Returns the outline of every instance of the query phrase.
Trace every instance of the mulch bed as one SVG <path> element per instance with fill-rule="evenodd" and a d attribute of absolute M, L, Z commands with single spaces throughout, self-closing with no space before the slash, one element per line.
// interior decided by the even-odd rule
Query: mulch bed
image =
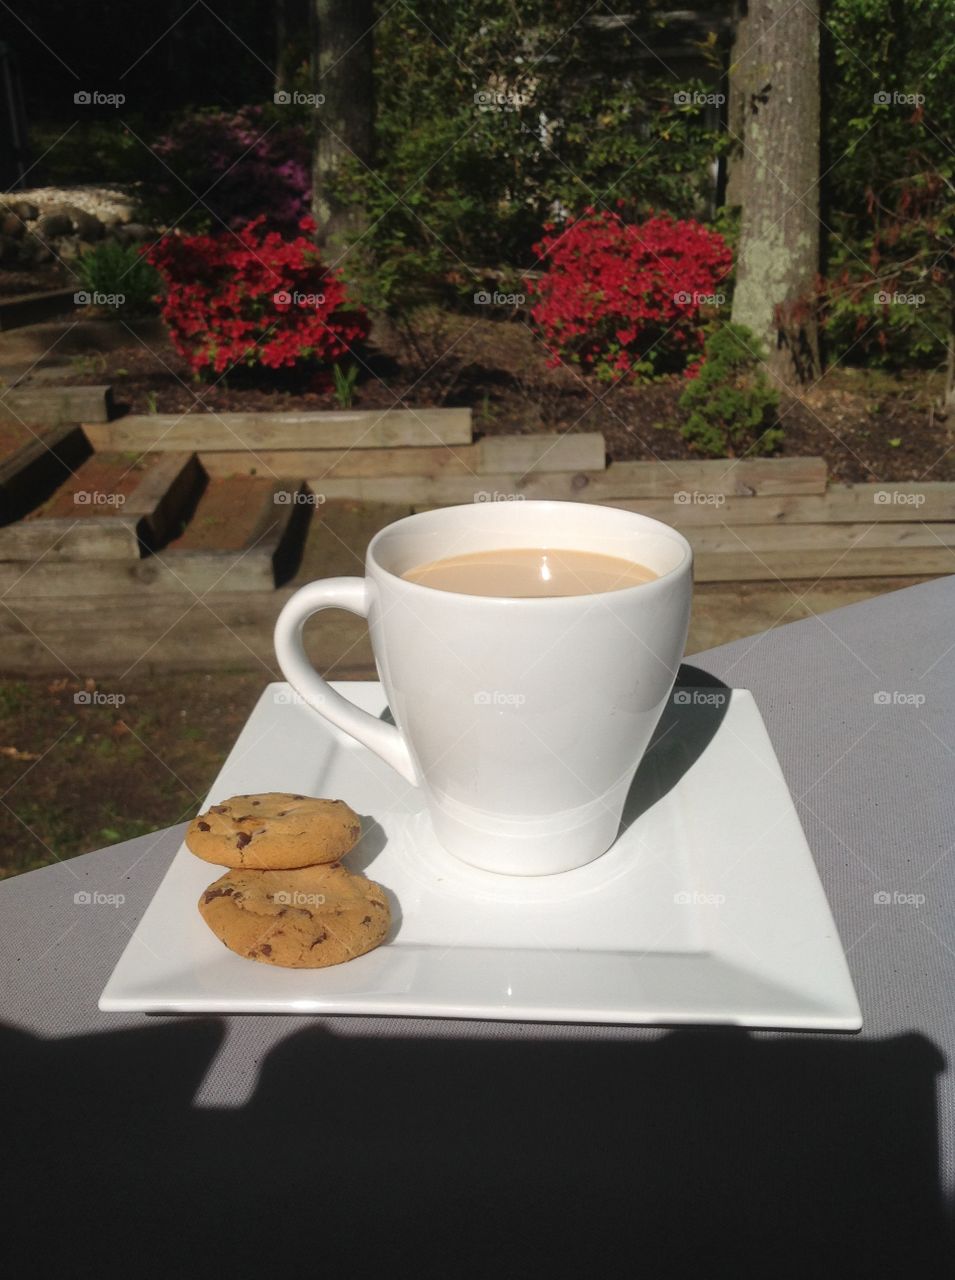
<path fill-rule="evenodd" d="M 122 513 L 122 503 L 107 501 L 112 497 L 128 498 L 143 480 L 145 474 L 157 460 L 156 455 L 147 455 L 142 458 L 131 457 L 124 454 L 103 452 L 92 455 L 79 465 L 73 473 L 48 500 L 28 514 L 24 519 L 102 517 Z"/>
<path fill-rule="evenodd" d="M 273 481 L 267 477 L 234 476 L 221 478 L 210 478 L 191 517 L 180 536 L 168 544 L 166 551 L 187 550 L 212 550 L 239 551 L 247 545 L 257 522 L 273 488 Z"/>
<path fill-rule="evenodd" d="M 696 458 L 678 432 L 678 401 L 684 382 L 678 377 L 632 386 L 584 381 L 567 369 L 549 367 L 541 343 L 525 324 L 448 315 L 442 333 L 429 335 L 431 358 L 409 350 L 396 335 L 379 329 L 362 357 L 363 366 L 352 407 L 359 409 L 461 405 L 473 407 L 476 431 L 483 434 L 582 431 L 603 431 L 611 460 Z M 786 397 L 780 409 L 786 435 L 779 456 L 822 455 L 827 461 L 831 478 L 845 482 L 955 480 L 955 424 L 931 419 L 930 406 L 939 389 L 939 378 L 918 371 L 896 378 L 879 372 L 836 368 L 799 398 Z M 128 413 L 333 410 L 341 407 L 330 389 L 264 370 L 270 384 L 247 372 L 200 383 L 167 341 L 146 347 L 131 341 L 130 346 L 99 355 L 95 372 L 70 374 L 70 382 L 112 383 L 117 401 Z"/>
<path fill-rule="evenodd" d="M 14 419 L 8 421 L 0 419 L 0 459 L 4 458 L 17 449 L 35 439 L 37 431 Z"/>

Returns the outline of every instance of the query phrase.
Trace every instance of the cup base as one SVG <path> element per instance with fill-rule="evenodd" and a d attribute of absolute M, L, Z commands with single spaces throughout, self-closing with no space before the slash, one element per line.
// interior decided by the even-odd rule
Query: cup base
<path fill-rule="evenodd" d="M 619 829 L 619 819 L 609 807 L 601 806 L 600 811 L 591 815 L 584 823 L 560 832 L 520 833 L 490 832 L 478 829 L 432 808 L 431 816 L 434 832 L 441 845 L 457 859 L 481 870 L 508 876 L 544 876 L 558 874 L 584 866 L 606 853 L 615 842 Z"/>

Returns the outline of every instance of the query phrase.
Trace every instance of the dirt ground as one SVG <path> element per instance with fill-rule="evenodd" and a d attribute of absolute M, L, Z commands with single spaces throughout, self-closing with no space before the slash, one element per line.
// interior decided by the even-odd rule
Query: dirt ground
<path fill-rule="evenodd" d="M 183 820 L 194 814 L 263 688 L 261 672 L 175 675 L 101 684 L 45 679 L 0 682 L 0 879 Z"/>
<path fill-rule="evenodd" d="M 549 367 L 541 340 L 520 320 L 505 322 L 448 314 L 416 352 L 399 336 L 379 326 L 362 356 L 354 409 L 448 404 L 471 406 L 476 431 L 486 434 L 602 430 L 611 459 L 680 459 L 694 456 L 679 433 L 677 402 L 685 382 L 677 376 L 637 385 L 585 383 L 569 370 Z M 955 425 L 932 417 L 931 402 L 939 393 L 941 376 L 917 371 L 899 377 L 878 371 L 836 367 L 799 398 L 785 397 L 780 409 L 785 435 L 780 456 L 818 455 L 826 458 L 832 479 L 848 482 L 955 479 Z M 117 404 L 128 413 L 340 409 L 330 387 L 302 376 L 268 371 L 269 387 L 248 370 L 200 383 L 169 343 L 131 344 L 90 358 L 74 357 L 70 382 L 112 383 Z"/>

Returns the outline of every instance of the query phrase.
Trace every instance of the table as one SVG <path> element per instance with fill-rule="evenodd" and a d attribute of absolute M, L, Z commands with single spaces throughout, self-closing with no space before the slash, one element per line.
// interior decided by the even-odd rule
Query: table
<path fill-rule="evenodd" d="M 882 1276 L 942 1274 L 955 1175 L 953 1058 L 955 1043 L 955 581 L 952 576 L 716 648 L 688 661 L 684 684 L 715 678 L 754 691 L 797 804 L 838 924 L 866 1021 L 859 1036 L 710 1029 L 646 1029 L 357 1018 L 154 1018 L 99 1014 L 98 994 L 182 838 L 182 825 L 13 879 L 0 886 L 4 1171 L 7 1242 L 27 1249 L 24 1275 L 104 1275 L 121 1258 L 132 1273 L 177 1276 L 214 1263 L 219 1274 L 249 1274 L 259 1262 L 421 1275 L 688 1274 Z M 77 907 L 73 895 L 85 889 L 94 900 Z"/>

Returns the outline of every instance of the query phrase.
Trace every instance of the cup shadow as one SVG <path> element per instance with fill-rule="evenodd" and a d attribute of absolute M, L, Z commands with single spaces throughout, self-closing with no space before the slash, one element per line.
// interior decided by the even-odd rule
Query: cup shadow
<path fill-rule="evenodd" d="M 623 811 L 618 837 L 649 808 L 673 789 L 713 741 L 728 711 L 731 688 L 714 676 L 690 664 L 681 664 L 674 687 L 630 787 Z"/>

